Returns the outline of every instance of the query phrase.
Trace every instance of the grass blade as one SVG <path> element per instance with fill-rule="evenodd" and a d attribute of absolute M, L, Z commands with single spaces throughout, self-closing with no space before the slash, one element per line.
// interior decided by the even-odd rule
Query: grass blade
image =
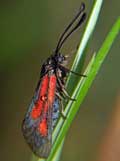
<path fill-rule="evenodd" d="M 71 69 L 73 71 L 75 71 L 79 73 L 81 72 L 81 63 L 83 66 L 82 58 L 85 53 L 84 52 L 86 48 L 90 38 L 96 25 L 101 8 L 103 1 L 104 0 L 95 0 L 93 4 L 93 6 L 91 10 L 90 16 L 89 16 L 88 20 L 83 36 L 77 52 L 76 56 Z M 72 85 L 77 83 L 76 77 L 70 75 L 69 79 L 68 77 L 67 86 L 67 90 L 71 93 L 73 91 L 74 87 L 72 89 L 71 86 Z"/>
<path fill-rule="evenodd" d="M 66 110 L 68 109 L 70 110 L 67 116 L 67 118 L 64 123 L 62 127 L 59 132 L 59 134 L 53 146 L 51 154 L 48 159 L 48 161 L 51 161 L 55 154 L 57 149 L 58 149 L 60 144 L 65 136 L 69 128 L 71 123 L 75 116 L 83 100 L 87 93 L 87 92 L 91 85 L 104 60 L 108 53 L 116 37 L 120 31 L 120 19 L 118 19 L 114 26 L 112 28 L 104 42 L 102 46 L 98 52 L 96 57 L 94 57 L 94 59 L 93 63 L 89 65 L 86 71 L 87 73 L 87 77 L 86 79 L 82 78 L 79 82 L 72 96 L 72 97 L 76 96 L 76 101 L 73 102 L 69 101 L 68 106 L 67 104 Z"/>

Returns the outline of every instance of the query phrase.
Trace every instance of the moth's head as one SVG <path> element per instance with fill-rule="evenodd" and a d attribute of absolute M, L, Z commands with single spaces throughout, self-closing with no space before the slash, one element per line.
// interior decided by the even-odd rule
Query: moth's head
<path fill-rule="evenodd" d="M 68 56 L 64 56 L 63 54 L 59 53 L 55 55 L 54 58 L 57 64 L 61 64 L 62 65 L 67 63 L 67 60 Z"/>

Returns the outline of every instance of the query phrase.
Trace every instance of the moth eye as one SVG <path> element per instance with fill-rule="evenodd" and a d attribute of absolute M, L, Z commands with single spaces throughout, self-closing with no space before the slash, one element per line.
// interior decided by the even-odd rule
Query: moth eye
<path fill-rule="evenodd" d="M 58 58 L 59 63 L 63 63 L 66 59 L 63 55 L 59 55 L 61 56 Z"/>

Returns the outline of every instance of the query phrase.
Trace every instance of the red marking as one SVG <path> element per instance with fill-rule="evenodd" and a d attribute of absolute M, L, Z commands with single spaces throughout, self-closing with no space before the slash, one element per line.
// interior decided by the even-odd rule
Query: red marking
<path fill-rule="evenodd" d="M 36 103 L 31 112 L 31 116 L 33 119 L 37 119 L 41 114 L 42 110 L 44 106 L 44 102 L 46 99 L 47 92 L 48 88 L 48 83 L 49 79 L 48 75 L 46 75 L 42 78 L 41 83 L 40 90 L 37 103 Z"/>
<path fill-rule="evenodd" d="M 39 93 L 38 100 L 33 108 L 31 112 L 31 115 L 32 119 L 36 119 L 40 117 L 40 116 L 42 112 L 45 117 L 48 111 L 48 107 L 49 109 L 52 105 L 54 101 L 55 96 L 56 84 L 56 76 L 54 75 L 50 75 L 52 76 L 45 75 L 41 81 L 40 91 Z M 44 130 L 45 128 L 46 127 L 47 129 L 47 126 L 45 126 L 44 125 Z M 41 121 L 40 125 L 42 123 Z M 41 129 L 40 131 L 42 131 Z"/>
<path fill-rule="evenodd" d="M 39 108 L 35 106 L 31 112 L 31 117 L 34 119 L 36 119 L 40 116 L 41 112 L 40 108 Z"/>
<path fill-rule="evenodd" d="M 41 96 L 46 96 L 47 94 L 48 87 L 49 79 L 48 75 L 45 75 L 42 79 L 40 89 L 39 98 L 43 97 Z"/>
<path fill-rule="evenodd" d="M 49 104 L 51 107 L 54 101 L 56 88 L 56 77 L 57 76 L 53 75 L 51 77 L 50 75 L 49 83 L 48 96 Z"/>
<path fill-rule="evenodd" d="M 38 129 L 41 135 L 43 136 L 47 136 L 47 130 L 48 132 L 47 127 L 47 123 L 46 119 L 43 119 L 41 123 L 40 121 L 39 128 Z"/>

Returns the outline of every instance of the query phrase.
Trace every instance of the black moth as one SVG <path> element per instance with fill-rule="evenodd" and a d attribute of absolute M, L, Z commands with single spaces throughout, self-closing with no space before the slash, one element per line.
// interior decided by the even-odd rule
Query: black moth
<path fill-rule="evenodd" d="M 64 31 L 59 40 L 56 48 L 54 52 L 45 62 L 42 66 L 40 77 L 36 90 L 25 116 L 25 117 L 22 124 L 22 130 L 24 137 L 32 150 L 37 156 L 43 158 L 47 158 L 49 155 L 51 150 L 52 142 L 52 134 L 60 113 L 63 113 L 62 112 L 61 102 L 62 98 L 66 98 L 72 99 L 69 95 L 65 89 L 65 85 L 66 79 L 68 73 L 71 72 L 78 75 L 78 74 L 72 71 L 71 71 L 64 66 L 67 59 L 67 57 L 61 54 L 60 50 L 66 40 L 77 28 L 81 26 L 86 17 L 85 9 L 85 5 L 86 4 L 82 3 L 79 11 Z M 60 111 L 61 108 L 61 112 Z"/>

